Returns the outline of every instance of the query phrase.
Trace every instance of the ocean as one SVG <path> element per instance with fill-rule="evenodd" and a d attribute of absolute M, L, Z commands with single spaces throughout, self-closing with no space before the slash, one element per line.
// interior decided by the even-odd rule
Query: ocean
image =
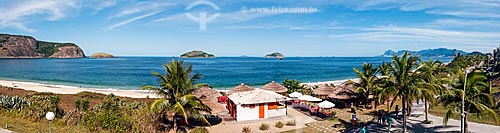
<path fill-rule="evenodd" d="M 0 59 L 0 79 L 9 80 L 25 81 L 50 84 L 56 84 L 94 88 L 106 88 L 129 90 L 136 90 L 145 85 L 158 85 L 158 79 L 150 73 L 155 70 L 160 73 L 164 73 L 162 65 L 172 60 L 184 60 L 186 64 L 192 65 L 194 73 L 201 73 L 204 77 L 195 83 L 205 83 L 219 90 L 227 90 L 241 83 L 244 83 L 255 87 L 259 87 L 271 81 L 282 82 L 285 78 L 301 80 L 303 83 L 342 80 L 356 78 L 353 68 L 360 67 L 363 62 L 379 64 L 383 62 L 388 62 L 392 59 L 388 57 L 288 57 L 282 60 L 258 57 L 225 57 L 211 58 L 189 59 L 173 57 L 120 57 L 116 58 L 96 59 L 87 58 L 73 59 Z M 452 58 L 433 58 L 444 62 L 450 62 Z M 426 60 L 429 58 L 422 58 Z"/>

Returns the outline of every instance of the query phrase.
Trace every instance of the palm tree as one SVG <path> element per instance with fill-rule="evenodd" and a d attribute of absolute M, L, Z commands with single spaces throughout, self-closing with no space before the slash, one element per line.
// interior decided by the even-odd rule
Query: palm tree
<path fill-rule="evenodd" d="M 288 93 L 297 92 L 304 93 L 302 94 L 306 93 L 304 92 L 306 87 L 304 86 L 306 85 L 301 85 L 301 82 L 298 80 L 293 80 L 286 78 L 283 82 L 283 86 L 287 88 L 288 89 Z"/>
<path fill-rule="evenodd" d="M 354 72 L 358 75 L 359 79 L 360 79 L 359 82 L 354 82 L 350 80 L 349 80 L 348 84 L 352 84 L 357 87 L 356 88 L 355 90 L 359 93 L 362 93 L 365 99 L 365 108 L 367 108 L 369 101 L 369 95 L 370 95 L 374 94 L 379 87 L 377 84 L 377 78 L 378 80 L 377 76 L 376 78 L 377 68 L 373 67 L 373 64 L 371 63 L 368 64 L 364 63 L 362 65 L 362 71 L 356 68 L 353 68 Z"/>
<path fill-rule="evenodd" d="M 482 115 L 486 114 L 492 117 L 498 124 L 498 118 L 496 113 L 492 108 L 495 103 L 493 97 L 490 95 L 491 91 L 487 83 L 487 79 L 484 72 L 474 72 L 467 74 L 469 76 L 465 77 L 465 75 L 460 68 L 457 71 L 458 78 L 454 79 L 453 89 L 449 90 L 449 92 L 439 97 L 439 99 L 444 106 L 448 109 L 443 119 L 443 124 L 446 125 L 449 119 L 453 114 L 457 113 L 461 113 L 461 106 L 462 96 L 464 92 L 465 94 L 465 107 L 464 111 L 466 112 L 465 119 L 465 123 L 464 128 L 466 133 L 468 130 L 467 117 L 469 113 L 475 114 L 479 119 Z M 463 90 L 464 86 L 464 81 L 467 77 L 467 83 L 465 85 L 465 93 Z"/>
<path fill-rule="evenodd" d="M 211 112 L 211 109 L 206 105 L 198 98 L 191 94 L 197 87 L 197 85 L 192 85 L 195 80 L 200 78 L 200 74 L 191 75 L 192 71 L 192 66 L 184 65 L 183 61 L 178 61 L 172 60 L 167 64 L 163 65 L 165 71 L 164 75 L 153 71 L 152 74 L 158 78 L 160 82 L 158 86 L 145 86 L 140 89 L 155 91 L 157 95 L 158 95 L 164 98 L 156 100 L 150 105 L 150 110 L 160 112 L 168 118 L 171 118 L 175 128 L 179 131 L 186 130 L 181 128 L 178 122 L 183 122 L 189 125 L 188 118 L 191 117 L 200 120 L 204 123 L 210 125 L 208 121 L 202 114 L 202 112 L 209 113 Z M 178 121 L 177 118 L 182 118 L 182 121 Z"/>
<path fill-rule="evenodd" d="M 385 97 L 389 95 L 393 95 L 395 99 L 392 101 L 390 106 L 392 106 L 394 102 L 397 98 L 401 98 L 403 118 L 403 132 L 406 132 L 406 111 L 408 106 L 411 106 L 412 101 L 416 100 L 416 96 L 412 95 L 414 90 L 418 87 L 419 77 L 417 71 L 421 68 L 417 62 L 419 58 L 414 56 L 410 56 L 408 52 L 407 52 L 400 57 L 398 55 L 394 55 L 391 64 L 391 73 L 387 80 L 389 85 L 384 88 L 379 95 L 379 97 Z"/>
<path fill-rule="evenodd" d="M 380 89 L 377 94 L 378 96 L 378 102 L 381 103 L 388 99 L 392 99 L 392 95 L 388 94 L 388 92 L 384 89 L 382 88 L 386 88 L 390 86 L 391 86 L 389 79 L 391 72 L 391 64 L 389 63 L 384 62 L 380 65 L 377 65 L 377 68 L 380 73 L 380 77 L 377 81 L 377 83 Z M 390 112 L 390 106 L 387 106 L 387 111 Z M 382 95 L 386 95 L 383 97 L 381 97 L 380 93 L 385 93 Z M 387 101 L 390 102 L 392 101 Z"/>
<path fill-rule="evenodd" d="M 443 64 L 439 61 L 433 61 L 431 58 L 430 60 L 426 62 L 422 62 L 422 67 L 420 70 L 421 81 L 418 88 L 414 90 L 414 94 L 419 98 L 417 99 L 422 100 L 424 101 L 425 117 L 425 121 L 423 122 L 429 122 L 428 117 L 428 102 L 434 104 L 436 101 L 434 96 L 438 94 L 443 94 L 446 90 L 445 86 L 443 84 L 447 83 L 447 78 L 443 78 L 439 77 L 443 71 L 445 69 L 440 65 Z"/>

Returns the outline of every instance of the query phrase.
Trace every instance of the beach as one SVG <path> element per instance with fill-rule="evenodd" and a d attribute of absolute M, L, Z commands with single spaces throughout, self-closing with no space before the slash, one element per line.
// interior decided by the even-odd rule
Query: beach
<path fill-rule="evenodd" d="M 115 95 L 124 97 L 137 98 L 160 98 L 154 92 L 150 92 L 146 90 L 124 90 L 112 88 L 102 89 L 104 88 L 90 88 L 73 86 L 56 84 L 50 84 L 31 82 L 23 81 L 9 80 L 1 79 L 0 84 L 1 86 L 5 86 L 28 90 L 39 92 L 49 92 L 59 94 L 76 94 L 80 92 L 85 92 L 83 91 L 105 94 L 109 94 L 113 93 Z M 354 79 L 337 80 L 331 81 L 315 82 L 305 83 L 301 84 L 306 85 L 313 86 L 323 84 L 330 84 L 339 85 L 349 80 L 357 81 L 360 80 L 356 78 Z M 226 92 L 230 89 L 221 89 L 213 88 L 220 92 Z"/>
<path fill-rule="evenodd" d="M 109 89 L 87 88 L 83 88 L 72 86 L 63 85 L 51 84 L 46 84 L 30 82 L 17 81 L 7 80 L 0 80 L 0 84 L 1 86 L 5 86 L 17 88 L 39 92 L 49 92 L 59 94 L 76 94 L 80 92 L 85 92 L 83 91 L 92 92 L 105 94 L 109 94 L 113 93 L 115 95 L 124 97 L 137 98 L 158 98 L 160 97 L 153 93 L 155 92 L 150 92 L 146 90 L 125 90 Z"/>

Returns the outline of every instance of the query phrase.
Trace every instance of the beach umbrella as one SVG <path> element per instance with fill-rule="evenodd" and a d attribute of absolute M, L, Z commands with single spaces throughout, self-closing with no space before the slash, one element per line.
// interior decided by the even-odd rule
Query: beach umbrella
<path fill-rule="evenodd" d="M 296 98 L 303 96 L 304 95 L 298 92 L 294 92 L 290 94 L 289 93 L 289 97 Z"/>
<path fill-rule="evenodd" d="M 321 108 L 332 108 L 336 105 L 335 104 L 330 102 L 326 100 L 322 102 L 318 104 L 317 105 Z"/>
<path fill-rule="evenodd" d="M 304 95 L 302 96 L 297 99 L 302 100 L 303 100 L 311 102 L 318 102 L 323 100 L 319 98 L 318 98 L 308 95 Z"/>

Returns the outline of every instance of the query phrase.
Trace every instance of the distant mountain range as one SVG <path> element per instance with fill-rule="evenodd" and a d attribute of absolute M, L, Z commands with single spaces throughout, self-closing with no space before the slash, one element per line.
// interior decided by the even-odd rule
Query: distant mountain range
<path fill-rule="evenodd" d="M 461 50 L 453 49 L 442 48 L 438 48 L 436 49 L 430 49 L 417 51 L 401 50 L 397 51 L 397 52 L 390 50 L 385 51 L 382 56 L 389 57 L 391 57 L 395 55 L 395 54 L 399 55 L 403 55 L 406 52 L 408 52 L 413 55 L 423 57 L 451 57 L 455 56 L 459 53 L 463 55 L 469 54 L 466 52 Z"/>

